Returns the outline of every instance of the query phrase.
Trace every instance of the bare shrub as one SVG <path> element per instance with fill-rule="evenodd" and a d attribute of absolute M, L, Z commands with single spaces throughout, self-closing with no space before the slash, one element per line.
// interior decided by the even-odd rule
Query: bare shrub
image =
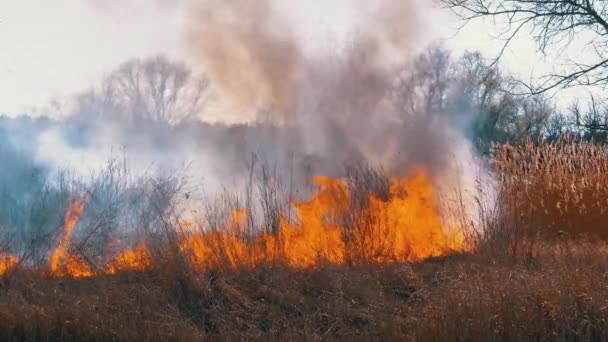
<path fill-rule="evenodd" d="M 389 201 L 391 196 L 390 187 L 390 180 L 381 168 L 374 168 L 368 165 L 356 164 L 346 166 L 346 180 L 348 191 L 348 206 L 344 212 L 340 214 L 339 222 L 343 230 L 343 239 L 346 246 L 348 263 L 360 264 L 370 262 L 376 262 L 380 260 L 390 261 L 390 248 L 395 237 L 390 234 L 396 230 L 387 227 L 388 221 L 378 217 L 378 211 L 369 210 L 371 197 L 384 202 Z"/>

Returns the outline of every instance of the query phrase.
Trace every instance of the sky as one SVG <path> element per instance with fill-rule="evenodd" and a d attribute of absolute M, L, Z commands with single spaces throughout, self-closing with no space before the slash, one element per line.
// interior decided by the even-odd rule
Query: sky
<path fill-rule="evenodd" d="M 85 88 L 113 67 L 129 58 L 159 53 L 180 56 L 180 40 L 178 34 L 180 14 L 168 12 L 165 8 L 149 7 L 142 11 L 132 11 L 104 13 L 82 0 L 1 0 L 0 5 L 0 111 L 10 115 L 28 111 L 33 107 L 43 106 L 54 98 L 60 98 Z"/>
<path fill-rule="evenodd" d="M 143 57 L 160 53 L 188 61 L 188 55 L 182 41 L 186 11 L 179 6 L 139 6 L 135 3 L 146 0 L 132 0 L 132 6 L 116 6 L 103 2 L 88 0 L 1 0 L 0 5 L 0 112 L 12 116 L 24 113 L 38 113 L 55 100 L 60 101 L 86 88 L 122 62 L 134 57 Z M 354 16 L 348 5 L 349 0 L 284 1 L 289 10 L 290 18 L 301 31 L 304 38 L 314 42 L 329 32 L 339 35 L 347 32 L 354 22 Z M 495 55 L 501 44 L 491 37 L 492 24 L 479 22 L 467 27 L 457 35 L 453 36 L 458 25 L 457 19 L 447 12 L 435 10 L 429 16 L 428 26 L 421 30 L 427 40 L 439 39 L 449 48 L 458 53 L 466 49 L 479 50 L 489 56 Z M 532 73 L 547 70 L 546 62 L 539 58 L 531 39 L 522 38 L 514 42 L 512 48 L 507 51 L 503 64 L 509 69 L 525 77 Z"/>

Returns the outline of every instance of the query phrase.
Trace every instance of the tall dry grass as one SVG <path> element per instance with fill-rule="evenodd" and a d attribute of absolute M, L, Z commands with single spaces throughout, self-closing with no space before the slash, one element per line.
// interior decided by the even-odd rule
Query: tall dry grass
<path fill-rule="evenodd" d="M 142 225 L 132 241 L 144 236 L 149 250 L 150 267 L 83 279 L 56 279 L 41 271 L 41 264 L 32 262 L 9 273 L 0 282 L 0 340 L 178 340 L 239 339 L 319 340 L 328 339 L 389 340 L 459 340 L 463 341 L 536 340 L 608 340 L 608 293 L 606 285 L 608 249 L 607 245 L 608 151 L 602 146 L 565 137 L 557 142 L 496 146 L 491 157 L 496 178 L 496 201 L 480 204 L 481 221 L 474 250 L 411 263 L 390 263 L 390 237 L 373 235 L 376 219 L 364 210 L 371 198 L 386 200 L 391 197 L 390 181 L 381 170 L 363 166 L 349 168 L 345 180 L 350 195 L 343 211 L 325 218 L 339 228 L 339 237 L 346 247 L 345 263 L 336 265 L 320 262 L 313 268 L 293 269 L 284 261 L 285 246 L 279 238 L 273 246 L 256 246 L 255 235 L 280 236 L 282 219 L 297 222 L 297 215 L 288 209 L 293 193 L 267 168 L 262 168 L 244 193 L 227 192 L 204 206 L 199 227 L 209 227 L 201 233 L 210 249 L 208 263 L 215 267 L 197 268 L 189 251 L 180 248 L 185 224 L 177 201 L 184 198 L 178 180 L 149 178 L 126 183 L 108 176 L 86 188 L 94 206 L 82 222 L 70 251 L 86 258 L 93 271 L 101 270 L 105 258 L 94 241 L 103 241 L 108 232 L 100 227 L 124 227 L 124 222 Z M 114 203 L 127 203 L 135 216 L 131 219 Z M 242 209 L 255 214 L 243 220 L 233 216 Z M 10 250 L 15 244 L 0 242 L 0 251 Z M 371 259 L 388 261 L 384 264 L 370 263 Z M 332 195 L 343 198 L 343 189 Z M 144 202 L 131 203 L 141 196 Z M 264 257 L 251 256 L 252 250 Z"/>
<path fill-rule="evenodd" d="M 605 285 L 608 269 L 605 261 L 608 256 L 608 250 L 604 242 L 580 240 L 569 244 L 556 242 L 536 244 L 534 258 L 498 258 L 490 259 L 485 255 L 472 255 L 469 260 L 450 262 L 437 267 L 432 271 L 427 269 L 420 274 L 436 279 L 426 284 L 421 294 L 424 300 L 407 308 L 406 312 L 412 319 L 413 340 L 430 341 L 456 340 L 463 341 L 608 341 L 608 289 Z"/>
<path fill-rule="evenodd" d="M 492 219 L 486 223 L 488 227 L 485 238 L 495 243 L 501 242 L 516 254 L 532 253 L 531 249 L 534 241 L 557 238 L 561 239 L 587 237 L 604 239 L 608 238 L 608 151 L 605 146 L 571 137 L 563 137 L 555 142 L 538 142 L 530 140 L 520 145 L 505 145 L 495 146 L 492 152 L 492 161 L 497 183 L 497 193 L 496 204 L 492 211 Z"/>

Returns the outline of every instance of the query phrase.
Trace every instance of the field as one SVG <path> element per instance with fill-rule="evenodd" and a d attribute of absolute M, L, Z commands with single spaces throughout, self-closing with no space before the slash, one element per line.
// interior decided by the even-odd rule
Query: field
<path fill-rule="evenodd" d="M 54 213 L 56 204 L 64 200 L 57 221 L 49 221 L 21 236 L 10 230 L 3 232 L 0 301 L 0 338 L 4 340 L 149 340 L 244 339 L 314 340 L 321 339 L 396 340 L 561 340 L 608 340 L 607 235 L 605 224 L 608 213 L 608 152 L 601 145 L 565 138 L 552 143 L 529 142 L 516 146 L 495 146 L 487 165 L 494 178 L 494 201 L 477 198 L 475 216 L 447 221 L 430 172 L 422 168 L 413 169 L 405 178 L 388 178 L 383 171 L 367 167 L 350 168 L 343 179 L 316 178 L 313 193 L 298 201 L 265 170 L 243 195 L 227 193 L 206 204 L 200 215 L 188 215 L 175 203 L 184 196 L 177 179 L 146 181 L 128 178 L 120 168 L 111 167 L 92 182 L 45 188 L 29 210 Z M 451 214 L 465 210 L 453 207 Z"/>

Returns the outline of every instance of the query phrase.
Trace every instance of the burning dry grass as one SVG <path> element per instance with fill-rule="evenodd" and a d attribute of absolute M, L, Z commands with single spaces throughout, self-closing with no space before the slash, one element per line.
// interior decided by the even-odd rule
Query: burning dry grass
<path fill-rule="evenodd" d="M 605 286 L 607 247 L 603 244 L 579 242 L 556 253 L 555 245 L 548 245 L 545 256 L 534 260 L 514 262 L 508 259 L 488 261 L 484 256 L 458 255 L 428 260 L 422 263 L 345 267 L 322 266 L 307 270 L 295 270 L 284 267 L 264 267 L 251 271 L 182 273 L 176 264 L 165 263 L 154 272 L 124 274 L 108 277 L 56 280 L 24 274 L 14 278 L 9 290 L 0 298 L 0 337 L 7 339 L 27 339 L 145 340 L 268 339 L 314 340 L 325 339 L 400 340 L 603 340 L 607 338 L 605 322 L 608 293 Z"/>
<path fill-rule="evenodd" d="M 216 269 L 226 269 L 233 270 L 279 264 L 296 269 L 310 269 L 320 264 L 343 265 L 382 264 L 420 260 L 463 249 L 464 240 L 458 232 L 451 232 L 443 227 L 436 201 L 432 183 L 424 170 L 419 169 L 410 176 L 392 181 L 385 180 L 383 193 L 374 193 L 352 178 L 350 186 L 346 180 L 317 177 L 314 181 L 319 190 L 309 199 L 292 203 L 297 213 L 297 219 L 289 220 L 287 212 L 279 211 L 272 214 L 278 218 L 276 231 L 266 226 L 252 227 L 251 208 L 228 207 L 229 215 L 225 220 L 207 217 L 207 222 L 189 222 L 177 218 L 172 239 L 161 243 L 162 250 L 156 252 L 162 254 L 168 243 L 173 244 L 192 269 L 199 272 Z M 144 236 L 135 249 L 119 251 L 114 258 L 100 258 L 102 264 L 94 260 L 80 247 L 70 247 L 71 238 L 78 221 L 85 211 L 85 199 L 71 200 L 65 214 L 63 231 L 49 260 L 50 274 L 57 278 L 67 277 L 84 278 L 102 274 L 114 274 L 120 271 L 145 271 L 153 267 L 150 259 L 150 249 Z M 2 274 L 9 269 L 7 264 Z"/>
<path fill-rule="evenodd" d="M 81 277 L 89 277 L 93 275 L 88 266 L 81 260 L 77 256 L 69 255 L 68 250 L 74 229 L 80 217 L 84 211 L 84 200 L 74 200 L 69 203 L 65 216 L 64 222 L 64 232 L 53 254 L 50 259 L 50 265 L 51 271 L 55 276 L 60 277 L 70 276 L 78 278 Z"/>
<path fill-rule="evenodd" d="M 211 205 L 200 220 L 171 215 L 171 205 L 161 212 L 133 243 L 132 247 L 97 256 L 85 248 L 86 243 L 73 244 L 74 239 L 85 226 L 78 223 L 91 199 L 70 201 L 59 234 L 44 266 L 6 253 L 0 254 L 0 274 L 4 275 L 0 295 L 0 339 L 25 339 L 150 340 L 161 339 L 190 340 L 214 338 L 229 339 L 317 339 L 332 338 L 428 340 L 607 340 L 608 291 L 605 287 L 608 251 L 604 232 L 608 155 L 603 146 L 565 139 L 554 143 L 496 147 L 493 158 L 497 179 L 497 201 L 490 211 L 480 203 L 482 229 L 477 240 L 465 240 L 461 232 L 450 230 L 442 218 L 432 181 L 422 168 L 404 178 L 390 180 L 380 171 L 367 168 L 352 169 L 344 179 L 316 178 L 316 192 L 306 200 L 283 202 L 280 197 L 281 190 L 264 177 L 259 206 L 225 196 L 219 205 Z"/>
<path fill-rule="evenodd" d="M 5 253 L 0 253 L 0 276 L 4 275 L 6 273 L 18 265 L 18 259 L 16 256 Z"/>

